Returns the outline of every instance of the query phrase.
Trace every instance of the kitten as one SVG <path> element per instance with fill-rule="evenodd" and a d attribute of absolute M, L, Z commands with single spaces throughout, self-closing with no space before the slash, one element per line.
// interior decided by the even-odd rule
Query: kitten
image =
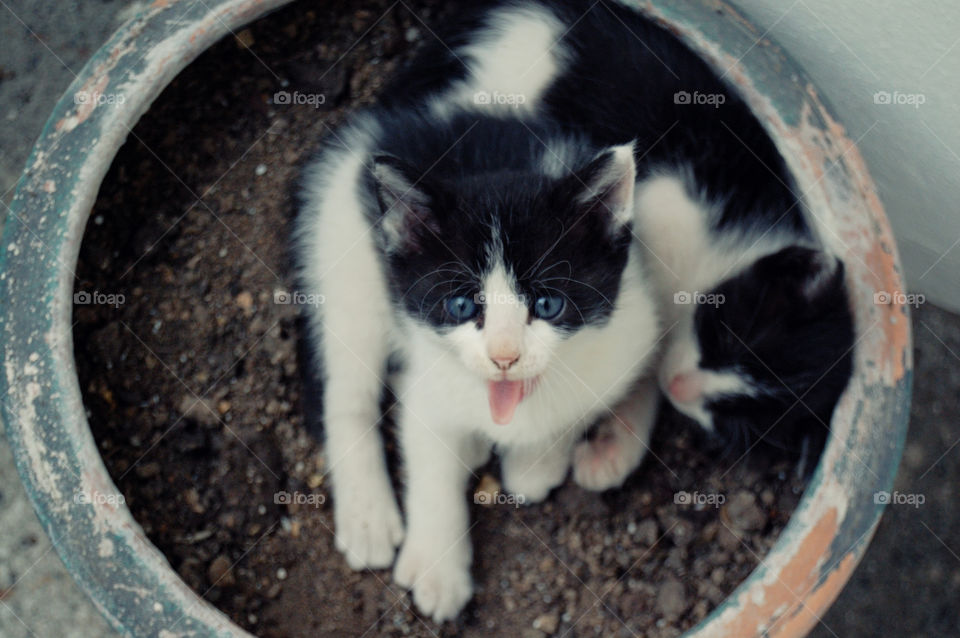
<path fill-rule="evenodd" d="M 412 589 L 418 607 L 439 621 L 455 616 L 471 594 L 465 481 L 494 445 L 502 457 L 504 487 L 534 503 L 564 478 L 572 458 L 574 480 L 591 490 L 618 486 L 641 461 L 657 406 L 656 379 L 673 404 L 711 431 L 729 434 L 781 425 L 805 434 L 807 403 L 825 423 L 849 375 L 850 322 L 841 264 L 818 249 L 779 153 L 744 103 L 697 57 L 671 36 L 623 7 L 575 0 L 548 2 L 498 2 L 466 14 L 424 50 L 385 92 L 379 107 L 356 115 L 337 131 L 305 175 L 306 202 L 298 222 L 298 255 L 304 288 L 327 301 L 308 321 L 317 364 L 324 372 L 326 451 L 333 482 L 337 545 L 352 567 L 387 567 L 402 542 L 393 578 Z M 389 380 L 398 396 L 400 437 L 407 477 L 405 530 L 389 483 L 379 431 L 379 400 L 394 353 L 403 364 Z M 725 296 L 721 305 L 672 303 L 681 290 Z M 667 350 L 656 373 L 648 370 L 659 339 L 656 307 L 663 313 Z M 686 90 L 724 97 L 720 107 L 677 99 Z M 587 442 L 577 439 L 598 418 L 600 435 Z M 789 418 L 773 418 L 786 404 Z"/>
<path fill-rule="evenodd" d="M 451 102 L 465 103 L 475 95 L 524 95 L 522 105 L 490 104 L 488 108 L 511 112 L 517 118 L 548 119 L 603 146 L 636 140 L 639 182 L 637 238 L 657 283 L 667 327 L 675 325 L 666 338 L 667 351 L 657 375 L 664 394 L 679 411 L 692 418 L 724 445 L 743 450 L 758 442 L 815 455 L 825 442 L 832 411 L 852 372 L 853 325 L 841 263 L 820 247 L 782 157 L 747 105 L 705 63 L 671 35 L 622 5 L 575 0 L 553 2 L 504 2 L 465 17 L 445 34 L 455 46 L 448 48 L 438 41 L 428 44 L 422 57 L 429 65 L 414 64 L 400 79 L 406 103 L 427 102 L 435 110 Z M 574 476 L 605 464 L 622 468 L 592 485 L 597 489 L 618 485 L 633 466 L 639 440 L 621 426 L 606 430 L 575 454 Z M 724 299 L 720 306 L 690 302 Z M 561 153 L 553 153 L 559 166 L 566 162 Z"/>
<path fill-rule="evenodd" d="M 689 179 L 690 171 L 664 172 L 639 183 L 637 199 L 637 232 L 644 240 L 650 269 L 666 322 L 673 326 L 657 373 L 661 389 L 677 410 L 693 419 L 725 446 L 740 454 L 758 443 L 801 454 L 801 467 L 818 454 L 826 440 L 831 413 L 851 374 L 854 331 L 841 261 L 814 246 L 810 236 L 774 222 L 763 212 L 737 212 L 738 223 L 719 226 L 718 221 L 738 204 L 735 198 L 712 204 Z"/>
<path fill-rule="evenodd" d="M 573 445 L 592 422 L 611 416 L 607 407 L 623 398 L 647 369 L 659 332 L 652 294 L 639 265 L 639 247 L 631 237 L 636 170 L 632 144 L 595 148 L 587 140 L 535 123 L 450 107 L 440 116 L 408 109 L 378 109 L 357 115 L 338 131 L 306 174 L 306 202 L 297 224 L 301 278 L 310 293 L 324 296 L 325 302 L 308 325 L 325 373 L 324 419 L 327 457 L 332 477 L 337 545 L 353 568 L 389 566 L 397 544 L 404 542 L 394 568 L 394 581 L 412 588 L 417 607 L 440 622 L 456 615 L 471 595 L 468 511 L 463 492 L 472 469 L 486 461 L 493 446 L 501 456 L 504 488 L 532 503 L 541 500 L 567 476 Z M 398 425 L 406 478 L 404 530 L 390 486 L 378 429 L 378 403 L 390 354 L 398 354 L 403 366 L 391 381 L 399 403 Z M 646 421 L 634 425 L 646 439 L 654 416 L 649 409 Z M 571 163 L 559 168 L 549 153 L 559 148 Z"/>

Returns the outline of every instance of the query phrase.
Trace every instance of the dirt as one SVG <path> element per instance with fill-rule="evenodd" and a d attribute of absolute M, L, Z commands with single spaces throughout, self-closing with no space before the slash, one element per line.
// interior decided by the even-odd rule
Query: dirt
<path fill-rule="evenodd" d="M 776 540 L 799 499 L 803 486 L 782 462 L 720 458 L 697 445 L 695 433 L 674 414 L 661 418 L 649 458 L 623 488 L 597 496 L 566 483 L 541 505 L 472 505 L 476 595 L 458 621 L 439 626 L 415 613 L 409 594 L 392 584 L 389 571 L 353 573 L 333 546 L 334 527 L 320 446 L 303 427 L 297 308 L 274 294 L 293 289 L 287 246 L 298 166 L 353 106 L 370 103 L 393 70 L 455 5 L 422 0 L 396 4 L 371 0 L 359 3 L 304 4 L 284 9 L 220 42 L 180 74 L 138 124 L 105 179 L 82 245 L 76 288 L 93 302 L 75 304 L 75 351 L 90 424 L 108 469 L 146 533 L 190 587 L 251 632 L 264 637 L 437 635 L 542 637 L 547 635 L 676 636 L 706 617 L 754 568 Z M 277 91 L 325 96 L 310 103 L 274 103 Z M 496 466 L 481 471 L 484 486 L 496 483 Z"/>

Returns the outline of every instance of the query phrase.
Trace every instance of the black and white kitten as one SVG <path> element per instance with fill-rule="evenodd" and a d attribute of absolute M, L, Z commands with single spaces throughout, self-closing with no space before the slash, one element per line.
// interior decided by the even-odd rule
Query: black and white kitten
<path fill-rule="evenodd" d="M 429 43 L 419 63 L 398 79 L 395 99 L 439 110 L 451 102 L 483 101 L 520 119 L 548 119 L 603 146 L 635 141 L 638 154 L 637 236 L 657 286 L 668 333 L 666 352 L 658 372 L 661 388 L 673 405 L 727 445 L 744 449 L 756 442 L 815 454 L 826 440 L 830 415 L 852 372 L 853 327 L 841 262 L 820 248 L 782 157 L 749 108 L 704 62 L 670 34 L 620 4 L 570 0 L 550 2 L 495 2 L 478 13 L 469 13 L 440 37 L 455 44 Z M 619 428 L 598 437 L 590 454 L 594 464 L 613 464 L 598 488 L 619 484 L 628 465 L 617 454 L 636 459 L 640 440 Z M 558 152 L 554 159 L 562 166 L 566 159 Z M 576 464 L 574 475 L 588 467 Z"/>
<path fill-rule="evenodd" d="M 455 616 L 471 594 L 464 481 L 495 445 L 502 456 L 505 488 L 538 501 L 573 467 L 574 480 L 591 490 L 616 486 L 641 462 L 656 408 L 655 376 L 674 405 L 714 432 L 787 432 L 811 428 L 807 404 L 825 423 L 849 375 L 850 319 L 840 263 L 816 247 L 779 155 L 749 110 L 701 61 L 671 36 L 620 5 L 570 0 L 563 2 L 496 2 L 467 15 L 424 52 L 384 95 L 380 107 L 357 115 L 336 133 L 306 175 L 306 202 L 299 220 L 298 252 L 303 283 L 326 302 L 310 319 L 310 330 L 324 374 L 326 452 L 333 482 L 337 545 L 353 568 L 387 566 L 403 541 L 393 576 L 412 589 L 419 608 L 439 621 Z M 404 366 L 392 381 L 400 406 L 399 426 L 406 473 L 406 533 L 388 480 L 379 430 L 379 400 L 391 353 L 400 353 Z M 659 337 L 656 305 L 665 316 L 667 348 L 656 375 L 643 380 Z M 725 95 L 721 108 L 676 99 L 681 90 Z M 723 294 L 718 305 L 673 303 L 682 291 Z M 602 435 L 587 443 L 576 440 L 600 416 Z M 789 419 L 774 417 L 785 405 Z"/>
<path fill-rule="evenodd" d="M 754 217 L 739 211 L 736 221 L 720 227 L 718 221 L 737 200 L 713 202 L 690 181 L 689 171 L 659 173 L 641 182 L 637 196 L 637 233 L 644 239 L 649 271 L 657 285 L 664 321 L 673 326 L 657 371 L 660 386 L 673 405 L 738 454 L 758 442 L 800 455 L 803 462 L 815 458 L 826 441 L 831 413 L 850 376 L 853 328 L 842 262 L 813 246 L 810 236 L 768 221 L 757 210 Z"/>
<path fill-rule="evenodd" d="M 397 543 L 404 542 L 393 573 L 396 582 L 412 588 L 418 608 L 440 621 L 455 616 L 471 595 L 468 511 L 463 492 L 472 469 L 486 461 L 494 445 L 501 456 L 504 488 L 534 502 L 542 499 L 567 476 L 572 448 L 587 427 L 625 396 L 648 367 L 658 334 L 652 291 L 643 277 L 631 231 L 636 171 L 632 144 L 595 148 L 587 140 L 534 124 L 451 106 L 441 115 L 383 108 L 360 114 L 338 130 L 306 175 L 306 203 L 299 221 L 299 256 L 303 283 L 326 300 L 310 324 L 324 371 L 326 455 L 333 482 L 337 546 L 354 568 L 389 566 Z M 405 530 L 389 483 L 379 431 L 379 401 L 390 355 L 398 353 L 404 365 L 390 382 L 399 402 L 398 426 L 406 478 Z M 651 392 L 645 392 L 646 431 L 653 419 Z M 559 168 L 550 154 L 560 148 L 571 163 Z"/>

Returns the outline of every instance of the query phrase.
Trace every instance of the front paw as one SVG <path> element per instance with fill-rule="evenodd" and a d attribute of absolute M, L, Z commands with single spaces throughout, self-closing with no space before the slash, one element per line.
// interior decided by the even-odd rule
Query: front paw
<path fill-rule="evenodd" d="M 599 425 L 594 439 L 582 441 L 575 446 L 573 453 L 573 477 L 575 482 L 583 488 L 592 491 L 602 491 L 620 486 L 640 463 L 646 450 L 645 443 L 615 417 Z"/>
<path fill-rule="evenodd" d="M 431 617 L 438 623 L 455 618 L 472 596 L 472 583 L 469 571 L 471 556 L 469 540 L 462 539 L 449 546 L 426 539 L 408 539 L 399 553 L 393 576 L 395 583 L 412 590 L 415 604 L 422 613 Z"/>
<path fill-rule="evenodd" d="M 393 560 L 395 549 L 403 540 L 404 530 L 399 508 L 388 485 L 364 490 L 336 491 L 335 496 L 335 546 L 344 556 L 352 569 L 359 570 L 366 568 L 376 569 L 389 567 Z"/>
<path fill-rule="evenodd" d="M 561 442 L 546 450 L 507 450 L 502 459 L 502 476 L 504 488 L 510 493 L 523 498 L 521 503 L 530 504 L 537 503 L 545 499 L 551 490 L 562 483 L 568 471 L 569 455 L 569 443 Z"/>

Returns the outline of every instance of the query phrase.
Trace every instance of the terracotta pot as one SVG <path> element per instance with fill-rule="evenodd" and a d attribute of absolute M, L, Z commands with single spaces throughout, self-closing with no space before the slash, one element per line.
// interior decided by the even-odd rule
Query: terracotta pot
<path fill-rule="evenodd" d="M 0 255 L 0 292 L 4 372 L 0 375 L 3 415 L 21 476 L 41 521 L 71 573 L 117 629 L 134 636 L 245 636 L 244 632 L 187 587 L 143 533 L 121 501 L 76 498 L 78 494 L 116 494 L 85 419 L 72 350 L 73 274 L 86 221 L 108 167 L 132 126 L 177 72 L 223 35 L 284 4 L 287 0 L 209 0 L 198 2 L 159 0 L 121 28 L 85 67 L 57 105 L 33 151 L 13 200 Z M 724 2 L 654 0 L 635 7 L 688 43 L 738 87 L 779 147 L 808 203 L 810 215 L 824 240 L 845 260 L 858 330 L 854 377 L 834 415 L 832 436 L 809 487 L 791 521 L 760 566 L 705 621 L 685 635 L 700 638 L 805 635 L 840 592 L 863 553 L 883 510 L 874 495 L 891 487 L 905 437 L 911 382 L 910 318 L 906 306 L 875 302 L 875 292 L 903 290 L 901 271 L 889 225 L 859 152 L 802 71 L 757 29 Z M 82 98 L 96 93 L 123 97 L 106 102 Z"/>

